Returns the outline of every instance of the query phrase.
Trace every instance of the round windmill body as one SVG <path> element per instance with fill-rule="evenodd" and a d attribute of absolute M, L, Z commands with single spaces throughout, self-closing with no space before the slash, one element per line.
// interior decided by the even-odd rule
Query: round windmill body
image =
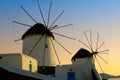
<path fill-rule="evenodd" d="M 54 50 L 52 46 L 52 43 L 54 38 L 53 34 L 49 31 L 50 30 L 46 28 L 43 24 L 38 23 L 36 24 L 28 30 L 26 31 L 22 37 L 23 41 L 23 53 L 31 56 L 37 59 L 38 61 L 38 65 L 41 66 L 53 66 L 57 65 L 58 62 L 54 52 Z"/>

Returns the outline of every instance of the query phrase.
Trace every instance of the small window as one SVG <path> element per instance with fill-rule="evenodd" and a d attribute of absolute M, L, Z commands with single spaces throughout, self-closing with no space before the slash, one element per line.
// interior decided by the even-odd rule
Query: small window
<path fill-rule="evenodd" d="M 48 45 L 46 43 L 45 47 L 48 48 Z"/>
<path fill-rule="evenodd" d="M 0 59 L 2 59 L 2 56 L 0 56 Z"/>
<path fill-rule="evenodd" d="M 32 64 L 29 64 L 29 70 L 32 71 Z"/>

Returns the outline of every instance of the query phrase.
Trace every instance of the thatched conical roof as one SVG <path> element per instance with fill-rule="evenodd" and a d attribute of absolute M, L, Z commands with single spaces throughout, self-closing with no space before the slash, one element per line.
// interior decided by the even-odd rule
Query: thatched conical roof
<path fill-rule="evenodd" d="M 77 58 L 81 58 L 92 57 L 92 53 L 87 50 L 83 48 L 81 48 L 72 58 L 72 60 L 75 60 Z"/>
<path fill-rule="evenodd" d="M 22 39 L 24 39 L 29 36 L 38 35 L 45 35 L 45 34 L 50 37 L 51 37 L 55 38 L 54 37 L 52 33 L 47 27 L 40 23 L 37 23 L 34 25 L 23 34 Z"/>

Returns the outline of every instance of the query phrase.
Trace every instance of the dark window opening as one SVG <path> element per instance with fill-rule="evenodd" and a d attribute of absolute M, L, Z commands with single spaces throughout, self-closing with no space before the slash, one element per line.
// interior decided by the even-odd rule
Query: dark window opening
<path fill-rule="evenodd" d="M 0 56 L 0 60 L 1 59 L 4 57 Z"/>
<path fill-rule="evenodd" d="M 32 71 L 32 64 L 29 64 L 29 70 Z"/>
<path fill-rule="evenodd" d="M 48 45 L 46 43 L 45 47 L 48 48 Z"/>

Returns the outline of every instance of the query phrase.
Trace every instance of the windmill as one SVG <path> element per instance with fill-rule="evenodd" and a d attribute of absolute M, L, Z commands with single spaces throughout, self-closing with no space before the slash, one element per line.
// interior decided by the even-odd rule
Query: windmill
<path fill-rule="evenodd" d="M 63 25 L 61 26 L 55 25 L 56 21 L 61 17 L 64 12 L 63 10 L 55 19 L 52 23 L 50 23 L 50 19 L 52 6 L 52 1 L 50 2 L 49 9 L 48 13 L 47 20 L 45 20 L 44 15 L 42 11 L 38 0 L 36 0 L 38 8 L 42 18 L 43 22 L 44 23 L 41 23 L 34 19 L 22 5 L 21 8 L 27 15 L 29 17 L 36 23 L 32 26 L 28 24 L 22 23 L 15 20 L 13 22 L 17 24 L 20 24 L 21 25 L 30 27 L 23 35 L 21 39 L 23 40 L 23 46 L 22 53 L 25 54 L 26 54 L 37 59 L 38 63 L 38 72 L 45 74 L 51 74 L 55 73 L 55 66 L 59 64 L 61 65 L 60 58 L 59 60 L 58 54 L 55 47 L 54 42 L 54 41 L 68 53 L 71 54 L 71 52 L 64 47 L 57 39 L 56 41 L 56 36 L 55 38 L 54 34 L 59 36 L 73 40 L 76 40 L 73 38 L 69 37 L 62 34 L 57 33 L 52 30 L 54 30 L 65 27 L 73 25 L 71 24 Z M 18 41 L 17 39 L 16 41 Z"/>
<path fill-rule="evenodd" d="M 99 33 L 95 36 L 96 35 L 91 33 L 93 32 L 90 30 L 87 31 L 84 31 L 81 39 L 83 39 L 83 41 L 81 40 L 79 40 L 80 43 L 85 46 L 85 47 L 80 50 L 82 52 L 80 53 L 84 52 L 88 54 L 82 54 L 82 55 L 82 59 L 84 57 L 88 57 L 92 59 L 92 63 L 95 64 L 95 60 L 97 62 L 102 72 L 104 73 L 104 71 L 102 67 L 100 61 L 99 63 L 100 58 L 105 64 L 108 64 L 106 60 L 107 59 L 103 59 L 107 57 L 105 57 L 109 50 L 107 49 L 106 48 L 105 44 L 101 39 Z M 98 59 L 99 57 L 99 61 Z"/>

